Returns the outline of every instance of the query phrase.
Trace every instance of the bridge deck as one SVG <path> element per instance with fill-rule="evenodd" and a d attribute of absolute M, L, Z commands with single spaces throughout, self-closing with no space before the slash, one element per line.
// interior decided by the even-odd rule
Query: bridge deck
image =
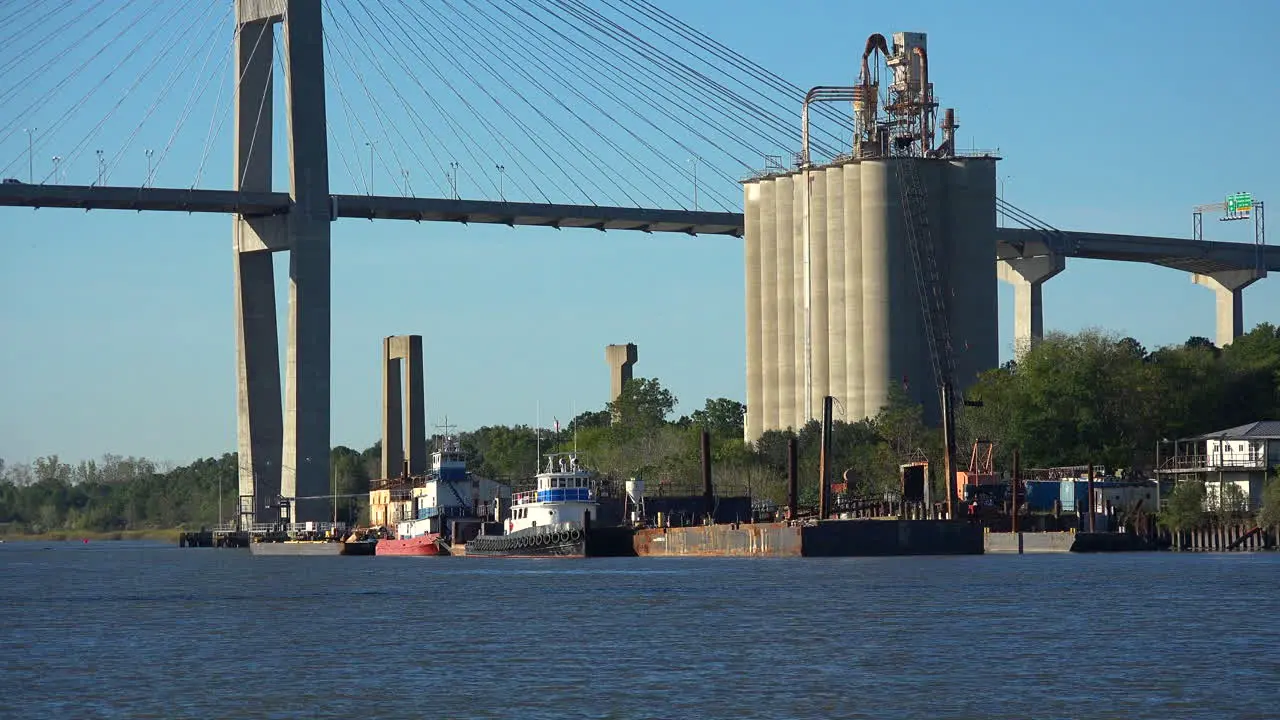
<path fill-rule="evenodd" d="M 657 232 L 742 236 L 744 231 L 743 215 L 736 213 L 636 208 L 335 194 L 332 198 L 334 218 L 386 219 Z M 1067 257 L 1150 263 L 1195 273 L 1262 267 L 1269 271 L 1280 271 L 1280 247 L 1171 238 L 1070 231 L 1051 236 L 1030 229 L 1001 228 L 997 230 L 997 258 L 1013 258 L 1059 253 Z M 254 216 L 288 214 L 292 202 L 288 193 L 193 189 L 40 185 L 0 183 L 0 206 L 239 214 Z"/>

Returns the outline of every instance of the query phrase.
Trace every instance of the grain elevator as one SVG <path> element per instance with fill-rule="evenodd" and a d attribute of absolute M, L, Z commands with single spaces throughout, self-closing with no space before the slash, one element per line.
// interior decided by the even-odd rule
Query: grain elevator
<path fill-rule="evenodd" d="M 807 93 L 802 118 L 802 149 L 793 167 L 764 171 L 744 183 L 747 350 L 747 440 L 754 441 L 765 431 L 801 427 L 820 413 L 824 395 L 835 396 L 848 422 L 875 415 L 888 401 L 894 385 L 924 405 L 927 422 L 939 420 L 943 383 L 958 393 L 998 360 L 996 276 L 996 157 L 989 153 L 963 155 L 955 149 L 955 112 L 947 109 L 938 125 L 925 33 L 894 33 L 891 47 L 880 33 L 868 37 L 857 86 L 820 86 Z M 850 151 L 820 164 L 811 161 L 808 136 L 811 105 L 849 102 L 854 128 Z"/>

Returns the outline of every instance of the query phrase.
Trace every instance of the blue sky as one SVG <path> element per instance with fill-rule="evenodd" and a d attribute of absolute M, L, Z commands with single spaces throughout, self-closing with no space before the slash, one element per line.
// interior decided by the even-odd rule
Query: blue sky
<path fill-rule="evenodd" d="M 800 86 L 853 83 L 862 42 L 870 32 L 928 31 L 932 80 L 943 103 L 957 108 L 962 146 L 1000 149 L 1005 198 L 1060 228 L 1189 237 L 1192 207 L 1241 189 L 1280 204 L 1275 172 L 1280 156 L 1269 133 L 1280 102 L 1264 75 L 1280 63 L 1272 36 L 1280 11 L 1267 2 L 980 3 L 871 3 L 692 0 L 658 5 Z M 603 405 L 609 388 L 603 345 L 630 341 L 639 344 L 637 374 L 662 379 L 689 413 L 709 397 L 745 398 L 742 245 L 737 239 L 343 220 L 333 226 L 333 442 L 365 447 L 378 437 L 380 339 L 389 334 L 424 333 L 430 424 L 532 423 L 539 404 L 544 423 Z M 113 452 L 181 462 L 233 449 L 235 440 L 234 363 L 230 219 L 218 216 L 1 209 L 5 259 L 0 265 L 0 454 L 11 463 L 54 452 L 71 460 Z M 138 128 L 179 58 L 213 48 L 208 68 L 215 68 L 228 37 L 214 33 L 227 2 L 207 14 L 142 17 L 144 3 L 108 20 L 102 32 L 157 21 L 183 40 L 114 115 L 134 76 L 121 72 L 70 115 L 66 113 L 114 63 L 96 60 L 51 103 L 25 111 L 97 48 L 86 41 L 29 84 L 0 97 L 0 165 L 4 175 L 27 179 L 25 127 L 37 127 L 36 180 L 60 154 L 67 183 L 86 184 L 96 177 L 95 147 L 119 154 L 108 184 L 139 184 L 148 171 L 144 148 L 164 149 L 175 126 L 183 128 L 155 179 L 158 185 L 190 186 L 204 157 L 202 188 L 231 185 L 229 125 L 204 142 L 225 100 L 210 90 L 184 125 L 178 123 L 191 82 L 184 77 Z M 1095 326 L 1134 336 L 1150 347 L 1213 334 L 1213 295 L 1177 271 L 1151 266 L 1073 260 L 1044 290 L 1046 328 L 1069 331 Z M 415 127 L 405 122 L 365 133 L 380 140 L 375 190 L 388 193 L 400 178 L 392 147 L 411 154 Z M 368 160 L 368 148 L 353 131 L 331 157 L 334 192 L 364 192 L 355 163 Z M 1280 321 L 1280 284 L 1269 278 L 1246 290 L 1245 325 Z M 1206 238 L 1252 242 L 1252 224 L 1209 221 Z M 417 195 L 440 195 L 448 181 L 429 169 L 409 171 Z M 1012 290 L 1000 286 L 1002 355 L 1010 356 Z M 70 19 L 32 11 L 31 43 Z M 0 43 L 0 64 L 44 61 L 17 57 L 22 42 Z M 342 83 L 351 100 L 376 83 L 368 65 L 365 86 L 352 74 Z M 654 167 L 681 194 L 692 184 L 667 167 Z M 461 177 L 463 197 L 486 197 L 481 182 Z M 447 92 L 425 74 L 417 79 L 452 109 Z M 343 102 L 330 91 L 330 117 L 337 136 Z M 276 257 L 282 310 L 286 255 Z M 722 181 L 717 191 L 736 200 L 738 188 Z M 121 58 L 129 48 L 118 42 L 106 56 Z M 614 191 L 597 194 L 601 202 L 619 202 Z M 713 188 L 704 168 L 703 203 Z M 390 108 L 397 99 L 369 90 Z M 229 73 L 207 71 L 220 84 Z M 0 1 L 0 16 L 17 7 Z"/>

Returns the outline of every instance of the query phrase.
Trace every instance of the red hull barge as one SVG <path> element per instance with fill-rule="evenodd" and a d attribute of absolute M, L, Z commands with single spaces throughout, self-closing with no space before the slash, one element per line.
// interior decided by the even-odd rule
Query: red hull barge
<path fill-rule="evenodd" d="M 434 556 L 444 554 L 437 541 L 440 537 L 438 533 L 431 533 L 407 539 L 378 539 L 375 555 L 400 556 Z"/>

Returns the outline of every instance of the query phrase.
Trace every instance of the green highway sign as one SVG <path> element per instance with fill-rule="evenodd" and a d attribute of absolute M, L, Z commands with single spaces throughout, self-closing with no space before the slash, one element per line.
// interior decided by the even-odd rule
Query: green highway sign
<path fill-rule="evenodd" d="M 1225 203 L 1225 209 L 1228 214 L 1237 214 L 1242 215 L 1247 214 L 1252 210 L 1253 204 L 1253 199 L 1251 193 L 1242 192 L 1227 196 Z"/>

